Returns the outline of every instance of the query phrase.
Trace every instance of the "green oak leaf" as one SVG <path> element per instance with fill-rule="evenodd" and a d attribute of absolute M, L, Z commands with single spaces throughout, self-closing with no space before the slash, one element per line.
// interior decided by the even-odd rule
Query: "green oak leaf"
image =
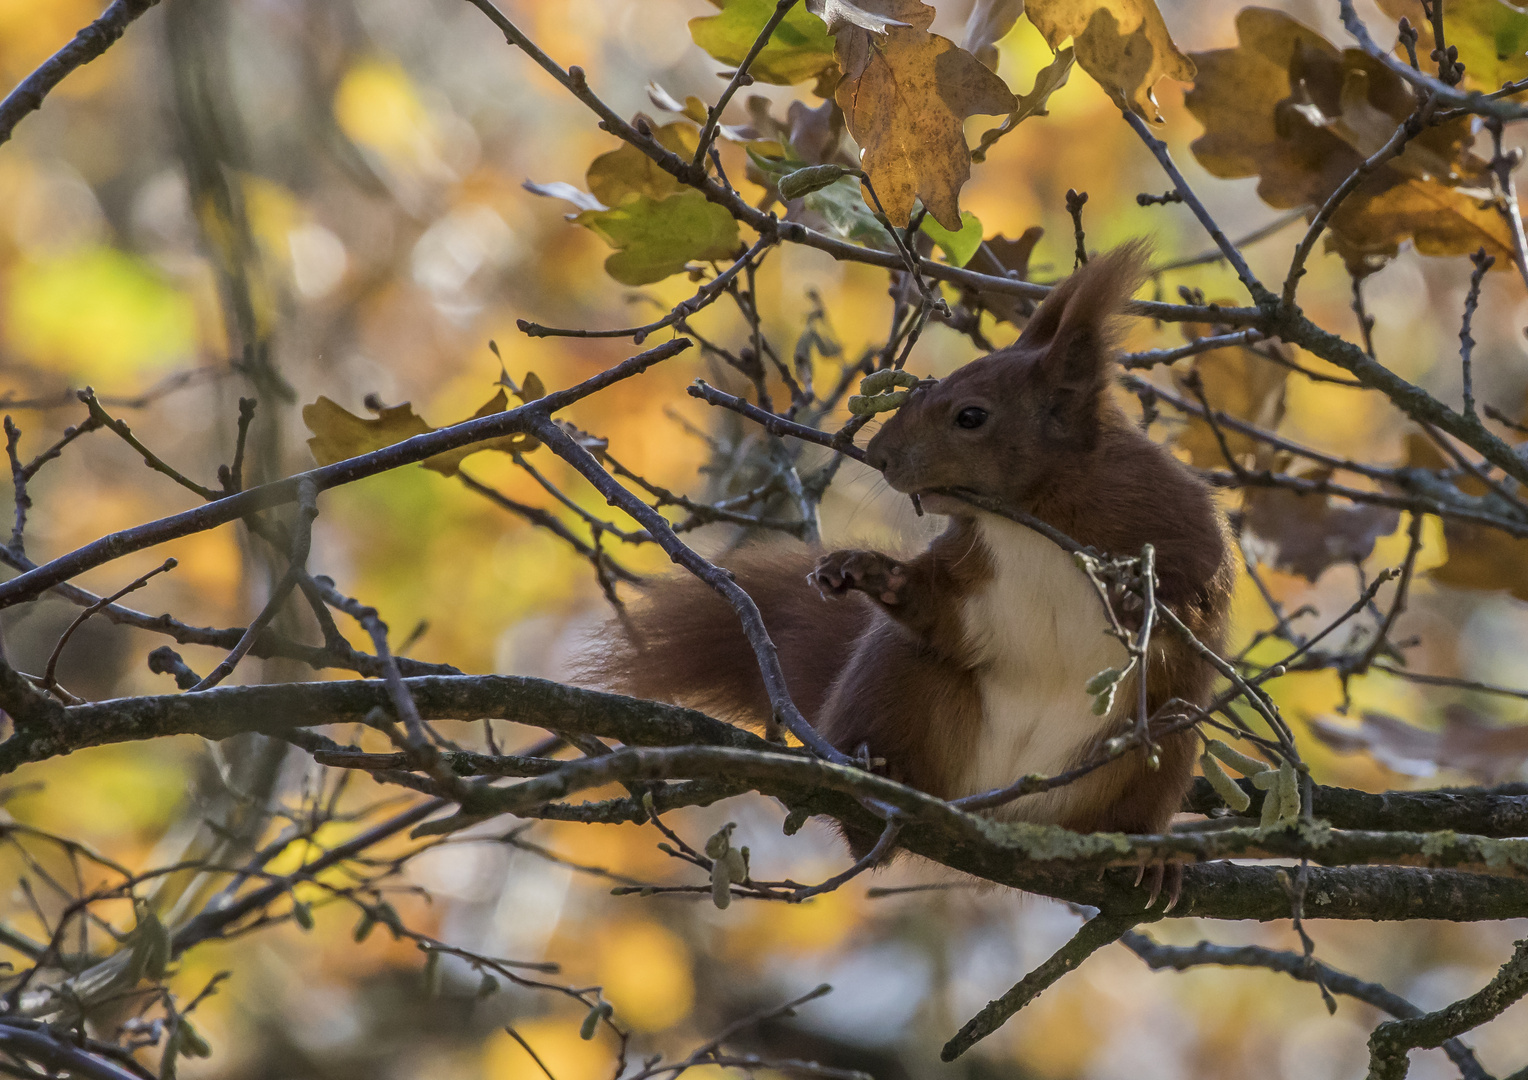
<path fill-rule="evenodd" d="M 654 283 L 683 270 L 690 260 L 730 259 L 737 251 L 739 240 L 736 222 L 724 208 L 708 201 L 701 192 L 687 191 L 657 201 L 646 194 L 628 199 L 617 207 L 601 211 L 586 211 L 573 218 L 618 250 L 605 261 L 606 271 L 616 280 L 631 287 Z"/>
<path fill-rule="evenodd" d="M 748 71 L 758 81 L 779 85 L 790 85 L 822 77 L 836 70 L 833 39 L 822 20 L 799 4 L 786 15 Z M 720 14 L 692 19 L 689 24 L 693 41 L 716 59 L 731 65 L 740 65 L 777 6 L 772 0 L 722 0 Z"/>
<path fill-rule="evenodd" d="M 961 211 L 961 230 L 953 232 L 944 228 L 930 216 L 925 216 L 921 225 L 921 231 L 930 237 L 943 252 L 950 263 L 956 266 L 965 266 L 975 254 L 983 240 L 983 228 L 979 219 L 969 211 Z"/>

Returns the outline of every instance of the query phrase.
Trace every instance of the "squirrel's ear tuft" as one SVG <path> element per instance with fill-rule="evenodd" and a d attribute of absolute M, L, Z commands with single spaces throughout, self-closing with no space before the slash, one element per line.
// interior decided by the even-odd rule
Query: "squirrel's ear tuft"
<path fill-rule="evenodd" d="M 1135 239 L 1091 260 L 1054 288 L 1032 316 L 1018 343 L 1045 350 L 1041 365 L 1055 384 L 1077 388 L 1100 382 L 1109 364 L 1117 336 L 1116 317 L 1147 275 L 1150 258 L 1149 244 Z"/>

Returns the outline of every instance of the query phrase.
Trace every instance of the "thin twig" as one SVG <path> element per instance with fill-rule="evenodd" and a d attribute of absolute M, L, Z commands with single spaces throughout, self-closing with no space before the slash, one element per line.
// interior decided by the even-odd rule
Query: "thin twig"
<path fill-rule="evenodd" d="M 765 48 L 776 29 L 799 0 L 777 0 L 775 9 L 767 20 L 715 105 L 709 108 L 706 122 L 700 133 L 696 152 L 691 163 L 692 170 L 703 173 L 707 154 L 717 133 L 723 112 L 732 98 L 742 86 L 751 85 L 754 81 L 748 70 L 760 53 Z"/>
<path fill-rule="evenodd" d="M 1088 193 L 1069 188 L 1065 195 L 1066 208 L 1073 222 L 1075 248 L 1074 257 L 1074 269 L 1086 264 L 1088 260 L 1082 218 L 1082 210 L 1088 199 Z"/>
<path fill-rule="evenodd" d="M 1514 953 L 1487 985 L 1475 994 L 1434 1012 L 1384 1022 L 1375 1029 L 1369 1040 L 1370 1060 L 1368 1080 L 1404 1080 L 1407 1070 L 1407 1055 L 1410 1049 L 1435 1047 L 1491 1020 L 1528 994 L 1528 937 L 1517 943 Z"/>
<path fill-rule="evenodd" d="M 1471 323 L 1479 302 L 1480 291 L 1484 275 L 1495 263 L 1494 257 L 1487 254 L 1483 245 L 1470 259 L 1474 266 L 1466 296 L 1459 335 L 1462 379 L 1463 410 L 1465 415 L 1472 418 L 1476 417 L 1476 404 L 1473 390 L 1472 355 L 1476 342 L 1471 335 Z"/>
<path fill-rule="evenodd" d="M 187 692 L 200 692 L 215 686 L 230 675 L 277 613 L 303 575 L 311 545 L 313 520 L 317 518 L 317 486 L 310 480 L 305 478 L 299 486 L 297 518 L 293 533 L 288 569 L 273 588 L 267 602 L 229 654 L 205 677 Z"/>
<path fill-rule="evenodd" d="M 148 581 L 159 574 L 175 568 L 178 564 L 176 559 L 170 558 L 159 566 L 142 575 L 109 597 L 103 597 L 80 613 L 68 626 L 57 642 L 46 664 L 43 677 L 43 689 L 66 698 L 57 683 L 55 676 L 56 666 L 70 638 L 91 616 L 130 593 L 146 585 Z"/>
<path fill-rule="evenodd" d="M 1193 946 L 1173 946 L 1156 943 L 1149 935 L 1129 930 L 1119 940 L 1154 970 L 1170 969 L 1181 972 L 1198 966 L 1255 967 L 1282 973 L 1300 981 L 1316 982 L 1332 992 L 1357 999 L 1397 1017 L 1410 1018 L 1422 1015 L 1422 1010 L 1378 983 L 1365 981 L 1298 953 L 1275 950 L 1253 945 L 1237 947 L 1218 945 L 1204 940 Z M 1466 1080 L 1490 1080 L 1472 1051 L 1455 1038 L 1442 1045 Z"/>
<path fill-rule="evenodd" d="M 1126 109 L 1122 115 L 1150 150 L 1173 182 L 1175 188 L 1231 266 L 1256 303 L 1261 306 L 1273 296 L 1253 273 L 1242 254 L 1231 242 L 1192 190 L 1173 161 L 1166 144 L 1152 134 L 1145 120 Z"/>
<path fill-rule="evenodd" d="M 1116 917 L 1099 914 L 1088 920 L 1073 938 L 1001 997 L 991 1002 L 966 1024 L 941 1050 L 941 1060 L 948 1062 L 956 1059 L 981 1040 L 994 1032 L 1016 1013 L 1064 975 L 1074 969 L 1096 951 L 1116 941 L 1140 922 L 1151 919 L 1151 914 Z"/>
<path fill-rule="evenodd" d="M 681 337 L 636 355 L 568 389 L 553 392 L 528 404 L 414 437 L 380 449 L 250 489 L 156 521 L 104 536 L 66 555 L 0 584 L 0 609 L 27 600 L 94 567 L 136 551 L 240 519 L 265 509 L 297 500 L 302 484 L 311 483 L 320 492 L 426 459 L 439 453 L 529 429 L 534 417 L 547 415 L 640 372 L 689 348 L 692 342 Z"/>
<path fill-rule="evenodd" d="M 581 473 L 608 500 L 642 524 L 671 558 L 717 591 L 738 613 L 759 665 L 776 720 L 821 757 L 839 764 L 852 764 L 852 760 L 832 746 L 810 726 L 792 700 L 775 649 L 755 602 L 737 585 L 731 576 L 702 557 L 677 538 L 662 515 L 620 485 L 585 449 L 548 419 L 537 423 L 532 430 L 545 445 Z"/>
<path fill-rule="evenodd" d="M 10 139 L 15 127 L 24 117 L 40 108 L 47 94 L 72 72 L 100 56 L 123 35 L 128 25 L 146 12 L 158 0 L 114 0 L 105 12 L 90 24 L 79 31 L 71 41 L 41 65 L 11 91 L 0 103 L 0 145 Z"/>
<path fill-rule="evenodd" d="M 1280 304 L 1286 312 L 1294 312 L 1296 294 L 1300 280 L 1305 274 L 1305 264 L 1330 220 L 1349 195 L 1380 167 L 1401 155 L 1410 141 L 1425 130 L 1425 114 L 1431 111 L 1433 102 L 1429 101 L 1419 111 L 1404 120 L 1381 148 L 1362 162 L 1328 197 L 1316 214 L 1297 248 L 1285 277 Z"/>

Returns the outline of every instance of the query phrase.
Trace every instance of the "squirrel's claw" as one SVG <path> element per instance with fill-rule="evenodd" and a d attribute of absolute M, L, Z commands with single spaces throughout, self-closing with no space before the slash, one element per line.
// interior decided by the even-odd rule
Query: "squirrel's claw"
<path fill-rule="evenodd" d="M 1152 910 L 1165 887 L 1167 896 L 1163 911 L 1164 915 L 1172 911 L 1181 898 L 1183 882 L 1183 864 L 1169 859 L 1160 861 L 1143 860 L 1138 867 L 1134 884 L 1138 887 L 1147 879 L 1148 896 L 1145 910 Z"/>

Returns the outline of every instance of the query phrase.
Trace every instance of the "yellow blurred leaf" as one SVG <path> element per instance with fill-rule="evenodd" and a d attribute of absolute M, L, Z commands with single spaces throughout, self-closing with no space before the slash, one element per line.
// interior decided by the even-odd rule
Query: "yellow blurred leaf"
<path fill-rule="evenodd" d="M 610 1072 L 612 1059 L 609 1051 L 597 1041 L 589 1042 L 579 1039 L 577 1019 L 538 1018 L 514 1021 L 514 1028 L 557 1080 L 606 1080 Z M 500 1030 L 485 1043 L 480 1075 L 487 1080 L 545 1079 L 545 1075 L 522 1046 L 506 1032 Z"/>
<path fill-rule="evenodd" d="M 654 922 L 623 920 L 603 927 L 600 937 L 598 977 L 604 995 L 615 1007 L 615 1019 L 641 1031 L 660 1031 L 673 1026 L 689 1015 L 694 1003 L 694 985 L 689 952 L 683 940 L 672 931 Z"/>
<path fill-rule="evenodd" d="M 371 452 L 435 430 L 416 414 L 409 403 L 377 409 L 375 418 L 369 419 L 353 415 L 328 398 L 322 396 L 302 410 L 303 421 L 314 436 L 308 440 L 309 449 L 320 466 Z M 540 445 L 535 439 L 521 432 L 462 447 L 433 456 L 422 462 L 425 467 L 447 476 L 454 476 L 464 458 L 479 452 L 529 453 Z M 505 411 L 508 405 L 508 396 L 501 388 L 490 401 L 476 411 L 470 419 L 476 419 Z M 532 375 L 527 377 L 527 391 L 530 387 Z"/>
<path fill-rule="evenodd" d="M 1175 45 L 1154 0 L 1029 0 L 1026 15 L 1055 50 L 1069 37 L 1073 39 L 1077 64 L 1100 84 L 1116 103 L 1150 121 L 1161 122 L 1152 88 L 1163 76 L 1187 83 L 1195 78 L 1195 65 Z"/>
<path fill-rule="evenodd" d="M 1444 12 L 1446 44 L 1458 48 L 1458 58 L 1465 66 L 1464 86 L 1483 91 L 1495 91 L 1506 81 L 1517 81 L 1528 76 L 1528 8 L 1498 0 L 1449 0 Z M 1420 0 L 1377 0 L 1379 7 L 1394 20 L 1405 16 L 1419 32 L 1417 51 L 1420 59 L 1427 57 L 1435 47 L 1430 21 L 1424 13 Z"/>
<path fill-rule="evenodd" d="M 68 43 L 78 30 L 100 15 L 102 6 L 89 0 L 52 0 L 43 6 L 25 0 L 0 0 L 0 76 L 9 85 L 19 82 L 53 53 Z M 106 82 L 89 64 L 61 83 L 54 93 L 75 97 L 97 89 Z M 97 64 L 109 64 L 113 58 L 109 51 Z M 90 84 L 83 87 L 77 84 L 77 78 Z"/>
<path fill-rule="evenodd" d="M 1069 47 L 1060 50 L 1049 64 L 1036 73 L 1034 84 L 1030 92 L 1019 97 L 1015 108 L 999 127 L 983 132 L 977 148 L 971 152 L 972 162 L 983 162 L 991 146 L 1020 123 L 1031 117 L 1048 115 L 1047 107 L 1050 97 L 1067 83 L 1075 57 L 1074 49 Z"/>
<path fill-rule="evenodd" d="M 82 381 L 100 381 L 115 386 L 130 384 L 144 373 L 191 359 L 196 346 L 196 317 L 193 302 L 162 277 L 147 262 L 111 247 L 86 248 L 22 265 L 10 276 L 10 290 L 4 301 L 3 332 L 10 347 L 26 360 Z"/>
<path fill-rule="evenodd" d="M 835 95 L 851 133 L 863 149 L 862 166 L 869 175 L 889 219 L 898 226 L 906 225 L 916 200 L 920 198 L 934 219 L 951 231 L 961 230 L 959 191 L 970 175 L 970 154 L 963 132 L 963 119 L 974 114 L 1002 115 L 1012 112 L 1017 101 L 1001 79 L 953 42 L 928 32 L 935 10 L 917 0 L 895 0 L 887 14 L 907 25 L 888 26 L 883 38 L 857 25 L 847 25 L 836 34 L 836 51 L 843 74 Z"/>
<path fill-rule="evenodd" d="M 344 134 L 356 143 L 389 157 L 414 157 L 429 146 L 434 134 L 429 116 L 408 74 L 394 61 L 366 60 L 353 65 L 342 78 L 335 92 L 333 106 L 334 116 Z"/>

